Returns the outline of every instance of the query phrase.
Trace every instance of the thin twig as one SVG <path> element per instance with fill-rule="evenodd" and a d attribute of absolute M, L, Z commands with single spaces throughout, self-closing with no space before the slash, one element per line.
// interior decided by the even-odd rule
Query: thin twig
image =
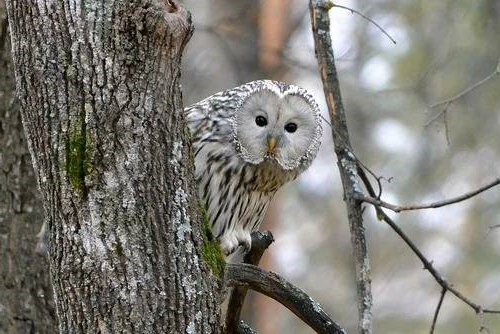
<path fill-rule="evenodd" d="M 357 284 L 358 322 L 359 331 L 363 334 L 372 334 L 372 316 L 373 297 L 371 291 L 371 272 L 366 241 L 365 230 L 363 223 L 363 213 L 362 202 L 356 199 L 355 193 L 362 192 L 359 182 L 356 168 L 357 164 L 356 159 L 352 152 L 344 107 L 343 106 L 330 33 L 330 22 L 328 14 L 328 4 L 332 5 L 331 1 L 326 2 L 321 0 L 310 0 L 310 7 L 311 19 L 316 55 L 324 92 L 329 111 L 331 128 L 335 151 L 338 160 L 337 164 L 342 181 L 349 225 L 354 258 Z"/>
<path fill-rule="evenodd" d="M 320 116 L 325 123 L 327 123 L 330 128 L 332 128 L 332 126 L 330 122 L 322 115 L 320 115 Z"/>
<path fill-rule="evenodd" d="M 322 307 L 303 291 L 276 274 L 271 272 L 266 271 L 256 266 L 248 264 L 227 264 L 225 272 L 225 281 L 227 286 L 232 287 L 243 287 L 252 289 L 274 299 L 283 305 L 291 311 L 318 333 L 329 334 L 339 334 L 346 333 L 344 329 L 334 321 L 323 311 Z"/>
<path fill-rule="evenodd" d="M 364 14 L 356 10 L 349 7 L 336 4 L 332 2 L 329 4 L 324 5 L 327 6 L 331 8 L 335 7 L 348 10 L 349 11 L 353 14 L 356 14 L 360 16 L 374 25 L 383 33 L 390 39 L 393 44 L 397 44 L 395 39 L 383 28 L 376 22 L 372 19 Z"/>
<path fill-rule="evenodd" d="M 433 334 L 434 332 L 438 317 L 440 311 L 447 289 L 443 288 L 442 288 L 439 301 L 435 310 L 433 320 L 430 331 L 430 334 Z"/>
<path fill-rule="evenodd" d="M 483 333 L 489 334 L 491 333 L 490 330 L 486 324 L 486 319 L 484 319 L 484 312 L 482 308 L 478 313 L 479 319 L 479 333 Z"/>
<path fill-rule="evenodd" d="M 428 108 L 432 109 L 438 106 L 449 103 L 452 103 L 461 98 L 465 95 L 469 93 L 487 82 L 497 75 L 500 74 L 500 58 L 495 69 L 493 72 L 483 79 L 469 87 L 452 97 L 435 103 Z"/>
<path fill-rule="evenodd" d="M 376 180 L 378 188 L 378 193 L 376 197 L 379 200 L 381 196 L 383 191 L 381 180 L 385 180 L 389 183 L 392 181 L 393 177 L 386 178 L 383 176 L 379 176 L 377 175 L 368 167 L 352 152 L 351 152 L 355 157 L 358 164 L 365 170 Z"/>
<path fill-rule="evenodd" d="M 481 312 L 488 313 L 500 314 L 500 310 L 484 309 L 479 305 L 473 302 L 456 289 L 436 270 L 432 262 L 428 260 L 414 243 L 399 227 L 381 208 L 379 205 L 370 203 L 374 205 L 378 219 L 387 223 L 401 238 L 405 242 L 424 265 L 424 269 L 428 270 L 438 284 L 444 289 L 450 292 L 469 306 L 478 314 Z M 375 196 L 375 192 L 368 178 L 361 167 L 358 167 L 359 174 L 369 194 L 373 197 Z"/>
<path fill-rule="evenodd" d="M 404 211 L 417 210 L 437 208 L 457 203 L 471 198 L 495 186 L 500 184 L 500 178 L 498 178 L 479 189 L 464 194 L 460 196 L 445 200 L 424 204 L 411 205 L 401 206 L 395 205 L 381 200 L 374 197 L 369 197 L 362 195 L 357 195 L 357 198 L 362 201 L 378 206 L 386 208 L 397 213 Z"/>
<path fill-rule="evenodd" d="M 486 323 L 483 310 L 481 309 L 478 313 L 480 326 L 479 331 L 481 333 L 491 334 L 489 329 L 486 325 Z"/>
<path fill-rule="evenodd" d="M 497 225 L 488 226 L 488 233 L 492 233 L 490 232 L 493 231 L 495 229 L 500 228 L 500 224 L 495 224 Z"/>
<path fill-rule="evenodd" d="M 495 224 L 497 225 L 488 226 L 488 230 L 485 234 L 484 239 L 486 239 L 494 229 L 499 228 L 500 228 L 500 224 Z"/>
<path fill-rule="evenodd" d="M 429 120 L 424 126 L 427 127 L 447 112 L 450 105 L 467 94 L 471 92 L 489 81 L 495 77 L 500 74 L 500 58 L 497 64 L 495 70 L 487 76 L 481 80 L 452 97 L 446 99 L 435 103 L 429 107 L 430 110 L 442 105 L 446 105 L 443 109 Z"/>

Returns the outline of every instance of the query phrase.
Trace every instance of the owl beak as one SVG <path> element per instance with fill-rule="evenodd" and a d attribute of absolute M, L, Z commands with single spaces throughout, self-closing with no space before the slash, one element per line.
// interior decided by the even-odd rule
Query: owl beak
<path fill-rule="evenodd" d="M 270 154 L 270 153 L 274 153 L 274 150 L 277 142 L 276 138 L 272 137 L 268 138 L 267 146 L 268 148 L 267 152 Z"/>

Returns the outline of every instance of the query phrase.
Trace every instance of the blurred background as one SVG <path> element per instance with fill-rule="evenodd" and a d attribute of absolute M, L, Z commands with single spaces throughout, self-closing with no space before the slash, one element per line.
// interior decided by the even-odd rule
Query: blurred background
<path fill-rule="evenodd" d="M 494 72 L 500 57 L 500 0 L 444 0 L 436 1 L 392 0 L 346 1 L 337 3 L 359 10 L 379 23 L 397 42 L 396 46 L 373 25 L 348 11 L 337 8 L 330 10 L 333 42 L 351 137 L 357 157 L 377 174 L 392 182 L 383 181 L 383 199 L 398 204 L 422 203 L 456 196 L 477 188 L 500 176 L 500 74 L 451 104 L 444 115 L 429 123 L 444 107 L 430 108 L 433 104 L 458 93 Z M 308 89 L 317 99 L 324 114 L 328 118 L 315 58 L 307 0 L 218 0 L 206 1 L 184 0 L 184 4 L 192 12 L 196 30 L 187 47 L 183 61 L 183 93 L 186 106 L 214 93 L 255 79 L 268 78 L 295 83 Z M 262 261 L 262 267 L 276 272 L 303 289 L 350 332 L 356 332 L 357 318 L 355 275 L 345 206 L 330 133 L 326 122 L 322 147 L 312 167 L 295 182 L 283 188 L 275 199 L 262 229 L 272 230 L 276 240 Z M 493 227 L 500 224 L 500 189 L 495 188 L 468 201 L 442 208 L 391 215 L 442 273 L 465 295 L 485 307 L 500 309 L 500 228 Z M 393 231 L 376 219 L 373 209 L 369 205 L 364 213 L 372 271 L 375 333 L 428 333 L 441 289 L 414 255 Z M 252 294 L 246 301 L 244 318 L 262 333 L 311 333 L 310 329 L 285 308 L 267 298 Z M 480 320 L 470 308 L 447 293 L 439 318 L 436 333 L 478 333 Z M 500 316 L 486 315 L 484 320 L 492 333 L 500 333 Z"/>

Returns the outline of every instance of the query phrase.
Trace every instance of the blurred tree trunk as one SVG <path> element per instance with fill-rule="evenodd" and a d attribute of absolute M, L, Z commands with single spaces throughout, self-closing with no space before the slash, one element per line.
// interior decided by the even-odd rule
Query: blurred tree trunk
<path fill-rule="evenodd" d="M 290 18 L 292 0 L 268 0 L 260 2 L 259 29 L 259 65 L 269 77 L 275 80 L 281 80 L 287 71 L 283 63 L 285 48 L 291 35 Z"/>
<path fill-rule="evenodd" d="M 241 0 L 237 1 L 227 0 L 215 0 L 212 8 L 213 22 L 217 22 L 217 31 L 223 34 L 227 48 L 226 51 L 230 57 L 228 60 L 233 63 L 237 73 L 238 85 L 250 81 L 263 78 L 259 65 L 259 33 L 258 29 L 259 11 L 259 1 L 251 0 Z"/>
<path fill-rule="evenodd" d="M 24 127 L 43 201 L 48 225 L 50 265 L 60 332 L 65 333 L 216 333 L 220 331 L 219 308 L 219 280 L 214 279 L 204 260 L 211 248 L 203 244 L 188 136 L 183 115 L 179 79 L 181 53 L 191 34 L 190 16 L 174 1 L 102 1 L 80 3 L 7 1 L 13 47 L 13 59 Z"/>
<path fill-rule="evenodd" d="M 35 253 L 38 232 L 43 223 L 43 211 L 29 154 L 22 127 L 19 106 L 14 96 L 15 91 L 10 51 L 10 39 L 8 35 L 8 24 L 4 3 L 0 1 L 0 196 L 0 270 L 0 333 L 56 333 L 56 322 L 50 281 L 48 259 Z"/>

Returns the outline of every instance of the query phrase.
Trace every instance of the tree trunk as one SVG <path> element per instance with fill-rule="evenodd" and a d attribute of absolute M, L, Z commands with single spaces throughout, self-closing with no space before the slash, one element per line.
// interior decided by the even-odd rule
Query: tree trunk
<path fill-rule="evenodd" d="M 57 330 L 47 258 L 35 253 L 38 232 L 43 223 L 43 208 L 40 200 L 25 138 L 23 132 L 18 104 L 14 96 L 15 90 L 10 55 L 10 42 L 8 36 L 8 24 L 4 3 L 0 1 L 0 196 L 0 333 L 53 333 Z"/>
<path fill-rule="evenodd" d="M 191 34 L 190 15 L 173 0 L 151 1 L 21 1 L 6 1 L 10 23 L 17 88 L 26 135 L 42 196 L 48 225 L 50 264 L 60 333 L 114 332 L 155 333 L 211 333 L 220 331 L 219 310 L 219 280 L 213 278 L 204 260 L 213 257 L 203 239 L 193 174 L 193 164 L 188 133 L 185 126 L 179 82 L 181 53 Z"/>

